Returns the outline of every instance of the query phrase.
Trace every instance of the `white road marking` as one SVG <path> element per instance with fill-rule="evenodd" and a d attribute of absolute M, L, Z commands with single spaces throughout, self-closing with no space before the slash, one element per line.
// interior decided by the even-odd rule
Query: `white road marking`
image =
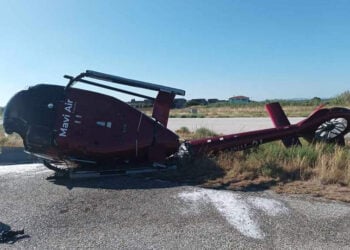
<path fill-rule="evenodd" d="M 259 197 L 249 197 L 247 201 L 253 205 L 256 208 L 261 210 L 270 216 L 276 216 L 280 214 L 286 214 L 288 213 L 288 209 L 280 202 L 272 199 L 263 198 Z"/>
<path fill-rule="evenodd" d="M 189 192 L 183 192 L 178 195 L 179 198 L 191 204 L 191 211 L 197 212 L 200 203 L 207 203 L 212 204 L 225 219 L 241 233 L 246 236 L 257 239 L 263 239 L 265 236 L 264 232 L 261 230 L 258 222 L 255 216 L 261 212 L 255 213 L 255 210 L 260 210 L 270 216 L 276 216 L 284 213 L 288 213 L 288 208 L 278 201 L 270 199 L 257 197 L 252 197 L 245 199 L 239 194 L 229 191 L 224 191 L 204 189 L 199 188 Z"/>

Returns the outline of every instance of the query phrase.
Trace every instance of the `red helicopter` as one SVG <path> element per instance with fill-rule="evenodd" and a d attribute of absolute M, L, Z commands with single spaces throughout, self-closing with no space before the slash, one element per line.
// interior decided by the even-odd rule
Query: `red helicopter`
<path fill-rule="evenodd" d="M 319 107 L 305 119 L 296 124 L 291 125 L 279 103 L 270 103 L 265 106 L 275 126 L 274 128 L 186 141 L 181 144 L 178 136 L 167 128 L 169 113 L 176 95 L 185 95 L 185 90 L 120 77 L 94 71 L 88 70 L 75 77 L 64 75 L 69 81 L 65 87 L 56 85 L 40 84 L 19 92 L 12 97 L 5 108 L 3 124 L 6 134 L 18 133 L 23 140 L 25 151 L 44 160 L 44 164 L 58 173 L 63 171 L 60 165 L 77 166 L 84 169 L 95 170 L 106 168 L 125 173 L 135 166 L 144 166 L 152 164 L 156 166 L 165 166 L 168 159 L 175 156 L 181 157 L 186 154 L 195 155 L 202 152 L 230 149 L 235 151 L 243 150 L 276 140 L 282 140 L 286 147 L 301 145 L 298 137 L 304 137 L 308 142 L 323 141 L 344 145 L 344 135 L 349 132 L 350 110 L 345 108 L 334 108 L 328 109 Z M 78 82 L 148 99 L 153 101 L 153 112 L 151 117 L 120 100 L 110 96 L 73 87 Z M 100 81 L 152 90 L 158 92 L 156 98 L 107 85 Z"/>

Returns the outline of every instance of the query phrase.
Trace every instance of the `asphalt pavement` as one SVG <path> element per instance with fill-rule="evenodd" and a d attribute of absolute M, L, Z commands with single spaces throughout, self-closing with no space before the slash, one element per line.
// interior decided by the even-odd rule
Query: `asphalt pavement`
<path fill-rule="evenodd" d="M 16 230 L 24 228 L 26 236 L 12 244 L 0 244 L 0 248 L 9 249 L 70 249 L 83 248 L 106 249 L 350 249 L 350 204 L 330 201 L 300 195 L 296 196 L 279 195 L 270 191 L 258 192 L 237 192 L 206 189 L 175 183 L 137 177 L 113 177 L 92 179 L 56 180 L 47 180 L 54 173 L 39 164 L 0 166 L 0 227 Z"/>

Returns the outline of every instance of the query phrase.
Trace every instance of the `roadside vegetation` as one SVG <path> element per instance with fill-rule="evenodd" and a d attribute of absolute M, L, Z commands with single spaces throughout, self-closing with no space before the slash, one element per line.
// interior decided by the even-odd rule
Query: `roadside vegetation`
<path fill-rule="evenodd" d="M 23 143 L 21 138 L 20 136 L 16 134 L 8 135 L 5 134 L 4 129 L 2 125 L 0 125 L 0 147 L 23 147 Z"/>
<path fill-rule="evenodd" d="M 23 147 L 23 143 L 21 138 L 19 135 L 15 134 L 10 135 L 6 135 L 3 127 L 1 123 L 0 126 L 0 147 Z M 0 120 L 4 119 L 3 118 L 3 112 L 4 108 L 2 107 L 0 107 Z"/>
<path fill-rule="evenodd" d="M 346 91 L 334 98 L 324 99 L 317 97 L 307 100 L 267 100 L 259 102 L 251 102 L 244 104 L 236 104 L 225 102 L 221 102 L 212 104 L 192 106 L 180 109 L 172 109 L 170 112 L 170 117 L 175 118 L 202 118 L 206 117 L 215 118 L 244 117 L 266 117 L 265 104 L 272 102 L 280 102 L 284 110 L 288 117 L 304 117 L 308 115 L 318 106 L 325 103 L 329 107 L 341 106 L 346 107 L 350 107 L 350 91 Z"/>
<path fill-rule="evenodd" d="M 169 175 L 166 173 L 164 177 L 212 188 L 221 188 L 233 190 L 253 191 L 270 188 L 282 193 L 304 193 L 322 197 L 350 202 L 350 146 L 341 147 L 336 145 L 321 143 L 312 144 L 302 141 L 303 146 L 299 147 L 285 148 L 281 142 L 274 142 L 261 145 L 259 147 L 241 151 L 234 152 L 229 150 L 215 154 L 200 155 L 193 158 L 183 158 L 178 165 L 178 171 Z M 194 132 L 190 132 L 187 127 L 183 127 L 177 131 L 183 139 L 198 138 L 203 137 L 203 130 L 207 136 L 215 135 L 214 132 L 204 128 L 199 129 Z"/>

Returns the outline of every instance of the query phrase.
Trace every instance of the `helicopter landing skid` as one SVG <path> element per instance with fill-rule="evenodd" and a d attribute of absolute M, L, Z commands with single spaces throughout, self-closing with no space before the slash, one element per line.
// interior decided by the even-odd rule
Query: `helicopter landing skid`
<path fill-rule="evenodd" d="M 44 165 L 50 169 L 55 171 L 55 175 L 51 178 L 67 178 L 72 179 L 91 178 L 95 178 L 111 176 L 133 175 L 160 172 L 171 170 L 176 170 L 178 166 L 174 165 L 166 165 L 157 163 L 153 163 L 153 165 L 149 167 L 129 168 L 127 169 L 111 168 L 95 170 L 80 168 L 60 168 L 51 164 L 48 162 L 44 162 Z"/>

